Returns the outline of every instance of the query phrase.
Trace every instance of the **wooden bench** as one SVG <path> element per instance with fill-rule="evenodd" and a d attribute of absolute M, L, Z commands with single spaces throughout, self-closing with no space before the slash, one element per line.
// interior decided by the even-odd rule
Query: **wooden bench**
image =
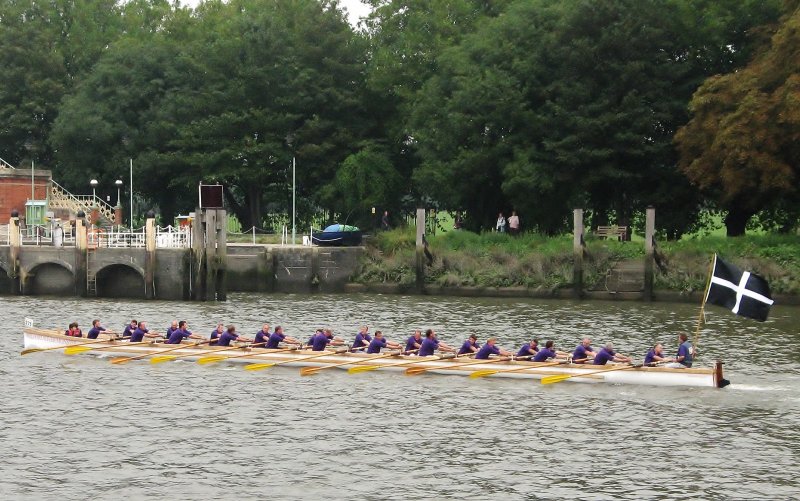
<path fill-rule="evenodd" d="M 613 238 L 619 241 L 623 241 L 627 238 L 627 234 L 628 226 L 615 226 L 598 226 L 596 231 L 593 233 L 599 238 L 604 238 L 606 239 Z"/>

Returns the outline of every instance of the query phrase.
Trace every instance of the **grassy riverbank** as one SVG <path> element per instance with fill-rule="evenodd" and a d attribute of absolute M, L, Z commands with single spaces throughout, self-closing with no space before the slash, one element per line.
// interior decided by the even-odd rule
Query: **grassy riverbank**
<path fill-rule="evenodd" d="M 434 257 L 433 262 L 426 270 L 426 282 L 435 285 L 454 287 L 525 287 L 544 290 L 569 287 L 572 281 L 572 235 L 550 237 L 534 234 L 525 234 L 515 238 L 505 234 L 492 233 L 478 234 L 462 231 L 452 231 L 429 238 L 429 248 Z M 662 257 L 663 270 L 656 271 L 656 288 L 680 291 L 700 290 L 704 287 L 710 256 L 715 252 L 741 266 L 766 277 L 775 293 L 800 294 L 800 237 L 793 235 L 755 235 L 732 239 L 716 236 L 687 239 L 676 242 L 658 242 L 658 250 Z M 367 241 L 367 249 L 359 271 L 353 280 L 359 283 L 387 283 L 410 284 L 415 280 L 414 229 L 408 228 L 379 233 Z M 606 276 L 615 263 L 627 259 L 643 258 L 644 251 L 642 242 L 617 242 L 588 238 L 584 280 L 588 289 L 601 287 Z"/>

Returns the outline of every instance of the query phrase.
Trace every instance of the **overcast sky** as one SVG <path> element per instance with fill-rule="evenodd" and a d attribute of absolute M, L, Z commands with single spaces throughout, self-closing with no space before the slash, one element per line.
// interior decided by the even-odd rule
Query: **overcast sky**
<path fill-rule="evenodd" d="M 370 7 L 359 0 L 340 0 L 340 5 L 346 9 L 348 13 L 348 17 L 351 25 L 356 26 L 360 18 L 365 16 L 369 13 Z M 181 0 L 181 4 L 193 7 L 197 5 L 201 0 Z"/>

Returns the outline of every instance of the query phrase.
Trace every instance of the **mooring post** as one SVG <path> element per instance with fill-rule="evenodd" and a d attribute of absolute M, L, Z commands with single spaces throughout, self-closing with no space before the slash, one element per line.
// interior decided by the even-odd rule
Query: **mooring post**
<path fill-rule="evenodd" d="M 76 295 L 82 297 L 86 296 L 88 292 L 88 231 L 86 218 L 86 214 L 82 211 L 78 211 L 76 215 L 75 252 L 75 261 L 74 282 Z"/>
<path fill-rule="evenodd" d="M 573 276 L 573 285 L 575 297 L 580 298 L 583 296 L 583 265 L 584 243 L 583 236 L 584 232 L 583 209 L 574 209 L 573 214 L 574 223 L 573 242 L 574 263 Z"/>
<path fill-rule="evenodd" d="M 216 258 L 217 268 L 215 278 L 216 299 L 219 301 L 226 301 L 227 297 L 227 284 L 226 280 L 227 264 L 227 216 L 226 211 L 219 208 L 216 212 Z"/>
<path fill-rule="evenodd" d="M 424 242 L 425 222 L 426 212 L 424 208 L 418 208 L 416 214 L 416 287 L 419 292 L 424 292 L 425 272 Z"/>
<path fill-rule="evenodd" d="M 190 271 L 191 275 L 190 284 L 190 299 L 195 300 L 199 300 L 205 295 L 204 288 L 204 273 L 203 264 L 205 257 L 205 241 L 203 228 L 205 224 L 203 218 L 204 211 L 198 207 L 195 210 L 194 217 L 191 222 L 192 234 L 192 247 L 190 261 Z"/>
<path fill-rule="evenodd" d="M 156 237 L 155 214 L 152 210 L 147 211 L 145 229 L 145 248 L 146 252 L 145 259 L 145 299 L 152 299 L 156 298 L 155 283 L 156 255 Z"/>
<path fill-rule="evenodd" d="M 655 222 L 655 207 L 649 206 L 646 210 L 645 246 L 644 281 L 644 301 L 650 301 L 653 299 L 654 285 L 654 266 Z"/>
<path fill-rule="evenodd" d="M 205 301 L 212 301 L 216 299 L 216 276 L 218 267 L 217 256 L 217 233 L 216 229 L 217 221 L 217 214 L 215 210 L 207 209 L 204 214 L 205 230 L 205 289 L 201 299 Z"/>
<path fill-rule="evenodd" d="M 10 255 L 10 261 L 7 272 L 8 275 L 11 280 L 11 294 L 19 294 L 22 292 L 20 286 L 20 266 L 21 244 L 21 239 L 19 219 L 19 214 L 16 209 L 11 211 L 11 216 L 8 228 L 9 235 Z"/>

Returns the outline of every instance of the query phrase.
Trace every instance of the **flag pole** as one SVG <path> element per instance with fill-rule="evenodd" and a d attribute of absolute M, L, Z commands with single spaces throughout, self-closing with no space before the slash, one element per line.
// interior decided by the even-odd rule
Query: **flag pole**
<path fill-rule="evenodd" d="M 704 317 L 704 307 L 710 286 L 714 268 L 714 264 L 716 260 L 716 255 L 715 253 L 708 267 L 707 280 L 705 288 L 701 300 L 701 305 L 695 334 L 693 342 L 693 346 L 696 352 Z"/>

